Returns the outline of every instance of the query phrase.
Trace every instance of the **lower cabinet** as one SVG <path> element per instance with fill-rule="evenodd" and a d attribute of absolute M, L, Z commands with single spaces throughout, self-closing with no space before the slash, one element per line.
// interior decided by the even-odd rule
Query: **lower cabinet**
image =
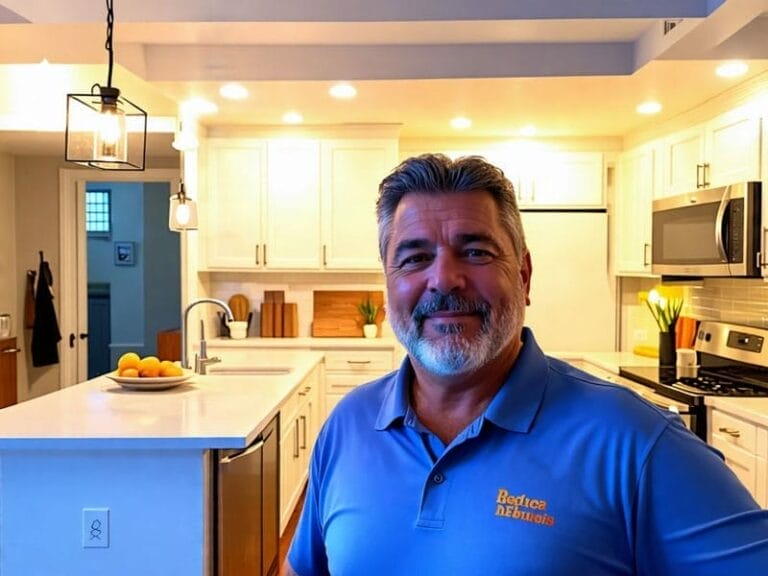
<path fill-rule="evenodd" d="M 280 465 L 280 534 L 282 535 L 301 496 L 308 474 L 309 459 L 320 424 L 320 386 L 322 368 L 318 366 L 306 377 L 281 408 Z"/>
<path fill-rule="evenodd" d="M 336 349 L 325 351 L 325 392 L 324 397 L 323 420 L 327 417 L 339 401 L 351 390 L 360 385 L 384 375 L 393 370 L 395 361 L 393 350 L 342 350 Z"/>
<path fill-rule="evenodd" d="M 0 339 L 0 408 L 16 404 L 17 400 L 17 355 L 20 350 L 16 345 L 16 337 Z"/>
<path fill-rule="evenodd" d="M 708 443 L 720 451 L 723 455 L 726 463 L 751 493 L 760 506 L 764 508 L 768 507 L 768 429 L 732 414 L 719 409 L 709 407 L 709 418 Z"/>

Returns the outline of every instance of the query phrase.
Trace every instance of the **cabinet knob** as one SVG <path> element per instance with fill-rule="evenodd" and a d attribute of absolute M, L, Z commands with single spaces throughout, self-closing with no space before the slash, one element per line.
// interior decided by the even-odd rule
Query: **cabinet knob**
<path fill-rule="evenodd" d="M 740 431 L 737 429 L 726 427 L 719 427 L 718 430 L 720 432 L 728 435 L 735 438 L 739 438 L 740 436 Z"/>
<path fill-rule="evenodd" d="M 21 348 L 8 348 L 6 349 L 0 350 L 0 353 L 7 354 L 13 354 L 21 352 Z"/>

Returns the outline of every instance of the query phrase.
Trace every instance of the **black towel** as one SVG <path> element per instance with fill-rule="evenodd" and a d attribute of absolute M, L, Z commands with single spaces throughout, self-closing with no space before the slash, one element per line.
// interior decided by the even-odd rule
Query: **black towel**
<path fill-rule="evenodd" d="M 38 279 L 35 300 L 35 316 L 31 344 L 32 360 L 33 366 L 38 367 L 59 363 L 58 344 L 61 338 L 54 306 L 52 289 L 53 279 L 48 263 L 41 258 L 38 275 Z"/>

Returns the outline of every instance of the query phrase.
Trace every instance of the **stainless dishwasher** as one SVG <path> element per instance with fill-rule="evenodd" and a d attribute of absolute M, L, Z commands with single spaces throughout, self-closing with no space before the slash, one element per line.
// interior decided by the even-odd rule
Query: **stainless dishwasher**
<path fill-rule="evenodd" d="M 214 481 L 215 491 L 215 515 L 214 562 L 216 576 L 275 576 L 278 571 L 279 517 L 279 470 L 278 417 L 276 416 L 263 430 L 253 443 L 245 449 L 218 451 Z"/>

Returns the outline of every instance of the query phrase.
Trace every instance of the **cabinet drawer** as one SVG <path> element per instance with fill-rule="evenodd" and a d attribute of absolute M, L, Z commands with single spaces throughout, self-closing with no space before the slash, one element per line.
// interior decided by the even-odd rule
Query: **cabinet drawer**
<path fill-rule="evenodd" d="M 718 439 L 739 447 L 753 454 L 757 451 L 757 434 L 756 427 L 752 424 L 738 418 L 722 412 L 719 410 L 711 410 L 711 422 L 710 426 L 712 439 Z"/>
<path fill-rule="evenodd" d="M 387 372 L 393 370 L 393 352 L 389 350 L 330 350 L 325 352 L 325 363 L 327 371 L 345 371 L 357 373 L 361 373 L 371 371 L 376 373 Z"/>
<path fill-rule="evenodd" d="M 382 372 L 377 373 L 343 374 L 326 374 L 326 393 L 339 393 L 343 394 L 360 385 L 375 379 L 387 372 Z"/>

